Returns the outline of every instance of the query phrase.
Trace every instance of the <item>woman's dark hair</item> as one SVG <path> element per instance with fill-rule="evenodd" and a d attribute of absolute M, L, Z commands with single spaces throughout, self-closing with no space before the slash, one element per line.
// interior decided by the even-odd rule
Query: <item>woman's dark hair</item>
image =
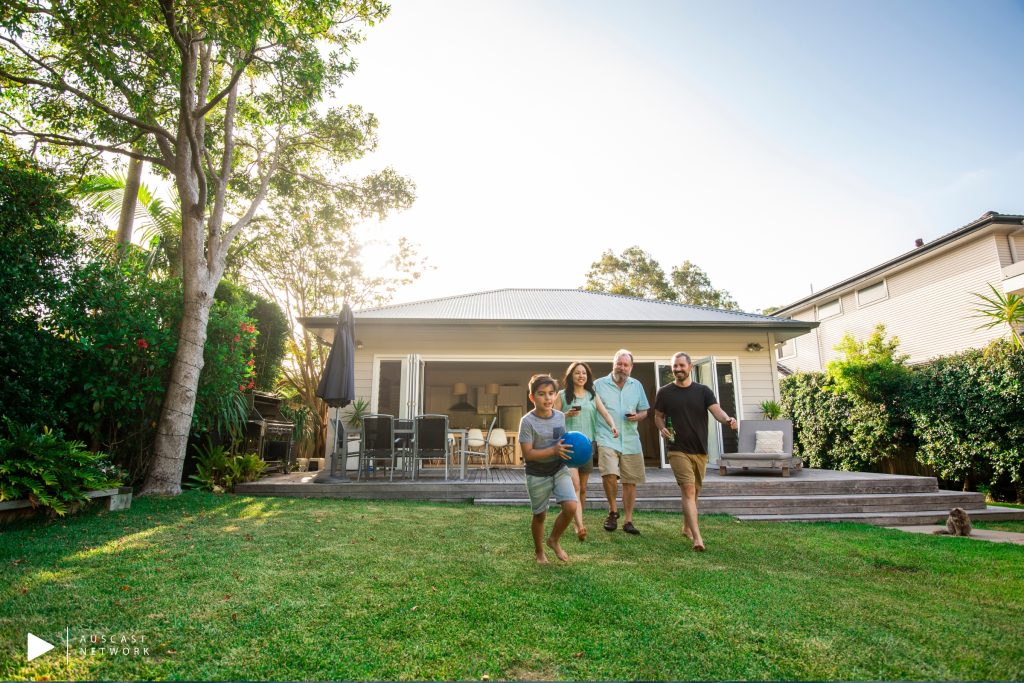
<path fill-rule="evenodd" d="M 566 405 L 570 405 L 575 402 L 576 398 L 575 393 L 575 387 L 572 376 L 575 369 L 579 366 L 585 367 L 587 378 L 583 388 L 590 394 L 592 399 L 596 396 L 594 388 L 594 381 L 592 369 L 587 363 L 580 361 L 574 361 L 569 365 L 562 382 L 565 391 Z"/>

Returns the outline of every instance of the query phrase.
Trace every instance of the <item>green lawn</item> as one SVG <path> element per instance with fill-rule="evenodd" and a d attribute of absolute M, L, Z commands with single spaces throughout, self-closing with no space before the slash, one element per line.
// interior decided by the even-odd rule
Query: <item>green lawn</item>
<path fill-rule="evenodd" d="M 1013 532 L 1024 533 L 1024 521 L 1019 520 L 1005 521 L 982 521 L 972 520 L 972 526 L 978 528 Z M 988 503 L 991 505 L 1021 509 L 1024 505 L 1009 503 L 1000 502 L 996 503 Z"/>
<path fill-rule="evenodd" d="M 129 512 L 91 514 L 46 524 L 23 524 L 0 532 L 0 679 L 469 679 L 903 679 L 1024 679 L 1024 547 L 965 539 L 913 534 L 855 525 L 798 525 L 741 523 L 724 516 L 703 518 L 708 553 L 692 553 L 678 535 L 678 515 L 637 514 L 641 538 L 600 530 L 601 514 L 588 513 L 591 541 L 566 540 L 573 562 L 540 567 L 533 564 L 526 509 L 422 504 L 233 497 L 191 492 L 174 499 L 137 499 Z M 149 655 L 90 653 L 93 636 L 135 637 Z M 28 664 L 24 652 L 26 630 L 60 646 Z M 65 627 L 71 628 L 71 665 L 66 667 L 62 641 Z"/>

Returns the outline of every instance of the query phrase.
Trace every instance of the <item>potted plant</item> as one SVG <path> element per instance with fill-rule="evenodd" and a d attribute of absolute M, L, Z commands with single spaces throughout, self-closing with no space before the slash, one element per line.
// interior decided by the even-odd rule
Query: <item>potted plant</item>
<path fill-rule="evenodd" d="M 760 403 L 759 406 L 763 414 L 763 419 L 770 420 L 775 420 L 780 418 L 782 411 L 781 407 L 775 400 L 765 400 Z"/>

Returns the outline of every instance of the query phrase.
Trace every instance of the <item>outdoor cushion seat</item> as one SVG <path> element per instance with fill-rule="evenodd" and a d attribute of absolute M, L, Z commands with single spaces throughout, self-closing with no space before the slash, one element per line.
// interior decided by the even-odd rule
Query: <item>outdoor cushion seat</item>
<path fill-rule="evenodd" d="M 788 477 L 792 469 L 801 470 L 803 464 L 802 459 L 792 455 L 793 441 L 793 426 L 791 420 L 744 420 L 739 423 L 738 452 L 721 454 L 718 462 L 720 475 L 727 475 L 729 467 L 745 469 L 751 468 L 761 468 L 780 469 L 783 477 Z M 778 437 L 781 432 L 781 445 Z"/>

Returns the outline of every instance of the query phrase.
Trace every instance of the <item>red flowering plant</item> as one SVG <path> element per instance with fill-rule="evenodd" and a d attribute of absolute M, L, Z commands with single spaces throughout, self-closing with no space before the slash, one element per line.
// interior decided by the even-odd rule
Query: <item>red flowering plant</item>
<path fill-rule="evenodd" d="M 127 468 L 135 479 L 145 470 L 177 343 L 177 332 L 181 317 L 181 282 L 175 278 L 154 278 L 146 269 L 141 255 L 128 251 L 117 261 L 95 254 L 82 269 L 60 315 L 60 337 L 68 341 L 70 376 L 63 396 L 74 436 L 110 454 L 114 462 Z M 243 392 L 251 387 L 255 375 L 251 361 L 256 332 L 244 306 L 215 302 L 211 310 L 204 360 L 193 418 L 193 431 L 238 434 L 246 422 L 248 410 Z"/>

